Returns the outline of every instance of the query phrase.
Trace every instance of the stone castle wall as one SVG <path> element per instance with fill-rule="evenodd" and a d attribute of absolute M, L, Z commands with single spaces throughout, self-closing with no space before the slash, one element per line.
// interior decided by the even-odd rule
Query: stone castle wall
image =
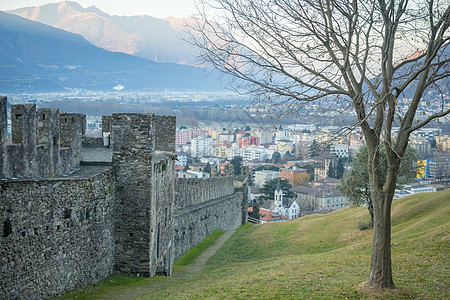
<path fill-rule="evenodd" d="M 177 178 L 176 188 L 175 207 L 178 210 L 188 206 L 192 206 L 201 203 L 214 199 L 229 195 L 234 193 L 233 178 L 232 176 L 222 176 L 218 177 L 200 179 L 194 178 Z"/>
<path fill-rule="evenodd" d="M 242 214 L 245 198 L 241 189 L 235 189 L 232 177 L 217 177 L 209 179 L 175 179 L 175 117 L 150 114 L 115 114 L 103 117 L 106 123 L 103 129 L 111 135 L 112 166 L 80 164 L 84 133 L 85 115 L 60 113 L 57 109 L 36 109 L 35 105 L 12 105 L 13 131 L 13 144 L 6 145 L 6 98 L 0 98 L 0 239 L 0 299 L 42 299 L 69 291 L 74 288 L 94 283 L 116 271 L 149 276 L 160 274 L 172 275 L 174 259 L 195 246 L 215 230 L 232 230 L 240 226 L 244 219 Z M 99 140 L 91 140 L 84 143 L 90 147 L 99 146 Z"/>
<path fill-rule="evenodd" d="M 114 265 L 114 238 L 113 234 L 114 216 L 114 181 L 110 167 L 91 167 L 83 174 L 76 174 L 63 178 L 53 178 L 49 180 L 16 180 L 0 181 L 0 220 L 1 224 L 0 241 L 0 299 L 41 299 L 65 292 L 75 288 L 96 282 L 112 273 Z"/>
<path fill-rule="evenodd" d="M 174 229 L 175 259 L 178 258 L 205 239 L 209 235 L 216 230 L 234 230 L 243 224 L 242 208 L 244 199 L 244 194 L 240 191 L 235 191 L 233 177 L 227 176 L 225 177 L 217 177 L 206 179 L 177 179 L 176 188 L 176 204 L 174 222 Z"/>

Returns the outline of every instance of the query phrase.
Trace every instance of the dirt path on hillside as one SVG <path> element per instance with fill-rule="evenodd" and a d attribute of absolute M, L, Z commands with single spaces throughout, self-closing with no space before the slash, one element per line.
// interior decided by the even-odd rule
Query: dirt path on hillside
<path fill-rule="evenodd" d="M 184 267 L 182 271 L 174 274 L 174 276 L 168 277 L 163 277 L 159 280 L 155 282 L 151 282 L 149 285 L 132 288 L 132 287 L 125 289 L 120 293 L 110 299 L 136 299 L 144 296 L 157 290 L 163 289 L 167 286 L 183 280 L 183 278 L 188 277 L 195 276 L 200 274 L 208 259 L 216 253 L 223 245 L 234 233 L 236 231 L 225 231 L 216 241 L 216 242 L 207 249 L 190 264 Z"/>
<path fill-rule="evenodd" d="M 213 245 L 208 248 L 192 263 L 186 266 L 180 274 L 175 274 L 175 276 L 194 276 L 199 274 L 209 258 L 215 254 L 222 246 L 234 233 L 234 231 L 227 231 L 221 235 L 216 241 Z"/>

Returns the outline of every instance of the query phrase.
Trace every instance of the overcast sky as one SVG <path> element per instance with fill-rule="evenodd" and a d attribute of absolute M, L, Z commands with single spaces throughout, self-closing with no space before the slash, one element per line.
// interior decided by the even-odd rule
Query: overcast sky
<path fill-rule="evenodd" d="M 127 16 L 144 14 L 162 18 L 171 16 L 180 17 L 186 17 L 196 13 L 194 2 L 194 0 L 78 0 L 74 1 L 78 3 L 85 8 L 94 5 L 103 11 L 111 15 L 125 15 Z M 18 8 L 39 6 L 50 3 L 62 2 L 57 0 L 52 1 L 50 0 L 0 0 L 0 10 L 9 10 Z"/>

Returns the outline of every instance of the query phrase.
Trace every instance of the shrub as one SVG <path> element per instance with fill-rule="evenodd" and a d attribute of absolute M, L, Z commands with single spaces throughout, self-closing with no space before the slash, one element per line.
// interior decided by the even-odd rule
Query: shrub
<path fill-rule="evenodd" d="M 372 222 L 369 220 L 363 220 L 359 219 L 357 222 L 357 226 L 360 231 L 361 231 L 372 228 Z"/>

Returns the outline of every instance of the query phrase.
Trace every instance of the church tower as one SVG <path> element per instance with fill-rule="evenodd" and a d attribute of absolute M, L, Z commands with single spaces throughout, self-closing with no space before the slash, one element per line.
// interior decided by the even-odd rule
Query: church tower
<path fill-rule="evenodd" d="M 282 214 L 284 213 L 283 202 L 283 192 L 281 188 L 280 181 L 281 180 L 278 180 L 277 187 L 274 194 L 274 200 L 275 212 Z"/>

